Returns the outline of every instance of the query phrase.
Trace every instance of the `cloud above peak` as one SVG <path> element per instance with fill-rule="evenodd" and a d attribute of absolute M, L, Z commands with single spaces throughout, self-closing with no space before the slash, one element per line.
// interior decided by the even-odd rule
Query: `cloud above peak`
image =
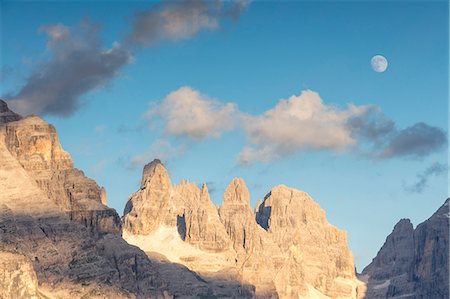
<path fill-rule="evenodd" d="M 146 114 L 150 122 L 150 127 L 154 128 L 156 124 L 162 124 L 164 133 L 169 136 L 184 136 L 197 141 L 209 138 L 218 138 L 223 133 L 237 128 L 237 122 L 245 132 L 247 141 L 237 157 L 237 165 L 247 165 L 259 162 L 268 162 L 301 152 L 316 150 L 325 150 L 341 153 L 350 151 L 377 160 L 404 157 L 422 158 L 445 147 L 447 143 L 447 135 L 442 129 L 420 122 L 403 129 L 398 129 L 394 121 L 385 115 L 379 106 L 371 105 L 357 106 L 349 103 L 344 109 L 324 102 L 318 93 L 311 90 L 304 90 L 298 95 L 293 95 L 287 99 L 280 99 L 274 107 L 258 115 L 252 115 L 239 111 L 236 104 L 223 102 L 212 98 L 186 85 L 170 93 L 160 103 L 154 103 Z"/>
<path fill-rule="evenodd" d="M 223 103 L 217 100 L 211 98 L 190 87 L 182 87 L 167 95 L 162 102 L 152 107 L 147 113 L 148 119 L 153 123 L 155 117 L 162 120 L 165 133 L 175 136 L 186 136 L 192 139 L 199 140 L 211 137 L 218 137 L 224 132 L 233 129 L 236 120 L 237 106 L 232 103 Z"/>
<path fill-rule="evenodd" d="M 318 93 L 310 90 L 305 90 L 299 95 L 294 95 L 287 99 L 281 99 L 273 108 L 258 116 L 248 116 L 245 120 L 245 128 L 250 145 L 240 154 L 239 163 L 248 164 L 256 160 L 269 160 L 269 156 L 273 159 L 302 150 L 324 150 L 328 149 L 340 151 L 357 143 L 347 125 L 348 119 L 364 114 L 369 106 L 356 106 L 350 105 L 344 110 L 324 104 Z"/>
<path fill-rule="evenodd" d="M 158 42 L 163 40 L 176 41 L 189 38 L 204 30 L 213 31 L 219 29 L 222 19 L 237 19 L 249 4 L 248 0 L 233 1 L 211 0 L 184 0 L 182 1 L 163 1 L 153 6 L 147 10 L 135 13 L 131 32 L 127 35 L 127 41 L 133 45 L 146 46 L 151 46 Z"/>
<path fill-rule="evenodd" d="M 13 95 L 6 96 L 10 106 L 16 111 L 22 114 L 47 114 L 68 116 L 74 113 L 80 105 L 80 97 L 84 94 L 103 86 L 109 83 L 111 79 L 118 75 L 121 68 L 131 62 L 133 58 L 130 52 L 125 49 L 118 43 L 109 48 L 102 47 L 99 35 L 99 26 L 83 20 L 78 26 L 71 28 L 61 24 L 42 26 L 39 30 L 47 35 L 47 50 L 51 57 L 37 65 L 18 92 Z"/>

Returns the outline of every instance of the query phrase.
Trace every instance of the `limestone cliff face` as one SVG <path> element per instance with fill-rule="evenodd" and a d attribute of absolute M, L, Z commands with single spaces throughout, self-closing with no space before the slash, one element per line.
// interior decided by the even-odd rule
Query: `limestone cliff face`
<path fill-rule="evenodd" d="M 395 226 L 392 233 L 387 237 L 385 242 L 372 262 L 362 271 L 362 278 L 368 281 L 367 298 L 392 298 L 396 297 L 409 298 L 448 298 L 449 294 L 449 217 L 449 198 L 428 220 L 418 225 L 415 230 L 409 219 L 402 219 Z"/>
<path fill-rule="evenodd" d="M 250 206 L 250 194 L 243 178 L 234 178 L 224 193 L 224 201 L 219 210 L 220 218 L 225 228 L 233 243 L 233 247 L 237 254 L 237 257 L 235 266 L 238 270 L 238 274 L 241 280 L 255 286 L 257 295 L 270 297 L 278 295 L 275 285 L 274 274 L 279 272 L 286 260 L 285 256 L 281 254 L 279 247 L 264 229 L 258 225 L 255 219 L 255 215 Z"/>
<path fill-rule="evenodd" d="M 40 187 L 34 178 L 8 149 L 5 142 L 5 134 L 0 125 L 0 248 L 6 251 L 17 252 L 27 257 L 33 264 L 39 283 L 39 289 L 45 293 L 51 293 L 53 297 L 72 298 L 110 296 L 114 298 L 124 298 L 142 294 L 148 294 L 155 297 L 163 293 L 164 283 L 160 280 L 151 262 L 142 251 L 130 246 L 116 234 L 92 232 L 92 226 L 87 227 L 71 220 L 66 211 L 62 210 Z"/>
<path fill-rule="evenodd" d="M 211 201 L 205 184 L 200 188 L 195 184 L 182 181 L 180 185 L 173 186 L 167 172 L 158 159 L 144 167 L 141 189 L 131 196 L 126 206 L 123 220 L 126 240 L 131 243 L 139 246 L 149 254 L 162 254 L 172 261 L 181 263 L 196 272 L 208 282 L 219 273 L 221 278 L 226 277 L 254 287 L 255 295 L 260 297 L 307 298 L 319 295 L 334 298 L 361 298 L 364 293 L 364 285 L 356 278 L 353 257 L 348 247 L 346 233 L 334 227 L 327 222 L 324 212 L 306 193 L 283 186 L 276 186 L 259 204 L 255 213 L 250 206 L 250 195 L 244 180 L 240 178 L 233 179 L 224 194 L 223 204 L 217 210 Z"/>
<path fill-rule="evenodd" d="M 62 149 L 55 128 L 37 116 L 30 116 L 11 122 L 5 122 L 2 126 L 5 144 L 10 153 L 14 156 L 40 187 L 63 211 L 67 211 L 73 220 L 81 220 L 84 225 L 92 223 L 96 224 L 102 222 L 95 229 L 103 230 L 110 232 L 121 233 L 121 226 L 120 219 L 116 212 L 103 204 L 102 200 L 106 202 L 103 190 L 92 180 L 86 177 L 82 171 L 74 168 L 72 159 L 68 153 Z M 107 217 L 104 219 L 98 218 Z"/>
<path fill-rule="evenodd" d="M 2 116 L 0 132 L 0 297 L 7 298 L 44 298 L 153 298 L 246 297 L 252 297 L 255 288 L 229 278 L 228 273 L 216 272 L 206 280 L 182 265 L 173 263 L 159 255 L 149 256 L 137 247 L 129 245 L 121 236 L 121 222 L 116 212 L 106 206 L 105 190 L 74 167 L 69 155 L 61 147 L 55 129 L 40 118 L 34 116 L 23 118 L 15 116 L 2 106 Z M 207 269 L 219 269 L 234 259 L 230 240 L 220 222 L 217 210 L 210 201 L 206 186 L 200 189 L 193 184 L 184 183 L 173 187 L 167 173 L 160 163 L 154 163 L 145 169 L 142 188 L 136 195 L 144 198 L 171 199 L 167 202 L 159 202 L 164 213 L 160 215 L 144 205 L 143 213 L 138 209 L 140 200 L 130 201 L 129 211 L 138 212 L 139 217 L 148 213 L 161 225 L 175 225 L 175 230 L 168 229 L 168 234 L 158 235 L 159 241 L 151 244 L 159 244 L 176 233 L 174 250 L 178 250 L 180 245 L 187 244 L 186 251 L 194 249 L 201 252 L 202 266 Z M 152 227 L 131 219 L 127 227 L 152 231 Z M 178 236 L 183 226 L 186 243 Z M 183 262 L 199 264 L 190 257 Z M 13 252 L 18 254 L 18 258 L 1 252 Z M 215 211 L 215 218 L 209 216 Z M 204 229 L 205 223 L 210 225 Z"/>
<path fill-rule="evenodd" d="M 135 235 L 148 235 L 157 230 L 159 226 L 173 227 L 177 228 L 182 239 L 191 244 L 198 246 L 203 250 L 216 252 L 229 250 L 231 243 L 219 219 L 216 207 L 212 204 L 206 185 L 199 189 L 196 184 L 183 181 L 178 186 L 173 186 L 167 171 L 159 160 L 155 160 L 145 166 L 140 190 L 131 196 L 125 208 L 123 222 L 124 230 Z"/>
<path fill-rule="evenodd" d="M 30 261 L 24 256 L 20 254 L 11 252 L 0 251 L 0 298 L 9 299 L 21 298 L 34 299 L 40 298 L 38 288 L 38 283 L 36 274 Z"/>
<path fill-rule="evenodd" d="M 239 178 L 235 178 L 227 188 L 224 194 L 224 201 L 219 210 L 219 214 L 226 231 L 232 240 L 234 249 L 239 253 L 251 252 L 255 246 L 259 244 L 254 241 L 259 237 L 257 232 L 258 228 L 255 221 L 253 212 L 250 206 L 250 197 L 248 189 L 243 179 Z"/>
<path fill-rule="evenodd" d="M 281 271 L 283 279 L 276 280 L 277 292 L 284 297 L 305 296 L 308 292 L 309 285 L 321 293 L 332 298 L 339 297 L 351 298 L 364 291 L 364 287 L 356 278 L 353 257 L 348 247 L 346 232 L 340 230 L 328 223 L 324 212 L 320 207 L 307 193 L 281 185 L 274 187 L 259 206 L 256 215 L 256 219 L 261 226 L 266 229 L 287 258 L 286 264 Z M 292 282 L 286 284 L 285 279 Z"/>

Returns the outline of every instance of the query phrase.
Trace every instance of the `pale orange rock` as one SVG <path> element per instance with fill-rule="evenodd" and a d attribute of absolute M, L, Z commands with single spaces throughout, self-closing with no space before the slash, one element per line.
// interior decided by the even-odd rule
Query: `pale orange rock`
<path fill-rule="evenodd" d="M 7 299 L 23 298 L 32 299 L 36 299 L 40 298 L 38 288 L 38 280 L 32 264 L 25 256 L 17 253 L 0 251 L 0 298 Z"/>
<path fill-rule="evenodd" d="M 204 183 L 201 190 L 196 184 L 183 181 L 178 185 L 172 186 L 168 172 L 159 160 L 155 160 L 144 167 L 141 189 L 131 196 L 125 208 L 123 221 L 124 229 L 129 233 L 136 235 L 148 235 L 157 230 L 159 226 L 176 227 L 184 241 L 197 246 L 206 251 L 227 251 L 231 246 L 230 241 L 220 221 L 217 210 L 210 198 L 207 187 Z"/>
<path fill-rule="evenodd" d="M 139 246 L 152 255 L 157 253 L 167 257 L 171 261 L 183 264 L 209 281 L 219 273 L 223 277 L 254 287 L 255 295 L 259 297 L 302 298 L 362 298 L 365 286 L 356 278 L 353 257 L 348 247 L 346 233 L 329 224 L 326 219 L 325 212 L 304 192 L 280 185 L 272 189 L 263 201 L 258 202 L 256 212 L 250 206 L 250 195 L 244 180 L 236 177 L 225 190 L 223 203 L 218 210 L 213 204 L 205 184 L 200 188 L 195 184 L 183 180 L 179 185 L 173 186 L 167 171 L 158 159 L 144 167 L 141 189 L 131 196 L 126 206 L 124 220 L 125 238 L 133 244 Z"/>
<path fill-rule="evenodd" d="M 100 230 L 121 234 L 121 224 L 120 219 L 116 212 L 106 206 L 106 193 L 99 187 L 95 181 L 85 176 L 83 172 L 75 168 L 69 154 L 62 148 L 55 128 L 37 116 L 30 116 L 10 122 L 6 122 L 2 126 L 5 144 L 9 151 L 36 182 L 41 189 L 64 211 L 68 213 L 72 220 L 81 222 L 95 230 Z"/>

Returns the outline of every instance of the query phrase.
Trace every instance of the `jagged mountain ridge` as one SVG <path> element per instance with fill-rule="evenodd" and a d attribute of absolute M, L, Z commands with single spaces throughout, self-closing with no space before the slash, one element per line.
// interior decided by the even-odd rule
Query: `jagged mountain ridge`
<path fill-rule="evenodd" d="M 0 223 L 0 248 L 3 262 L 11 255 L 16 255 L 25 262 L 17 266 L 9 263 L 2 263 L 3 270 L 8 274 L 8 266 L 19 267 L 36 272 L 23 272 L 30 289 L 29 295 L 38 293 L 39 297 L 65 298 L 70 297 L 79 298 L 86 296 L 93 298 L 108 296 L 116 298 L 132 298 L 146 296 L 163 297 L 167 289 L 148 257 L 140 250 L 127 244 L 121 237 L 121 229 L 120 218 L 115 211 L 102 204 L 104 197 L 102 190 L 93 180 L 86 178 L 82 172 L 74 168 L 70 156 L 61 148 L 55 128 L 36 116 L 2 118 L 0 125 Z M 14 298 L 17 294 L 2 290 L 0 294 L 1 298 Z M 20 277 L 9 276 L 4 278 L 17 281 Z M 37 277 L 38 285 L 33 287 L 33 277 Z M 5 107 L 6 103 L 2 101 L 0 106 Z M 32 264 L 31 268 L 27 266 L 27 261 Z"/>
<path fill-rule="evenodd" d="M 447 199 L 443 205 L 428 219 L 420 224 L 414 229 L 410 219 L 402 219 L 395 226 L 392 233 L 387 237 L 385 242 L 372 262 L 363 270 L 361 278 L 367 282 L 367 298 L 395 298 L 399 297 L 408 299 L 417 298 L 449 298 L 449 199 Z"/>
<path fill-rule="evenodd" d="M 361 298 L 364 293 L 364 285 L 356 277 L 352 254 L 348 248 L 346 233 L 330 225 L 327 221 L 324 212 L 306 193 L 280 185 L 272 189 L 260 205 L 260 209 L 256 214 L 250 206 L 250 196 L 244 180 L 238 178 L 233 180 L 225 192 L 223 203 L 218 210 L 210 200 L 206 184 L 200 189 L 196 184 L 183 181 L 178 185 L 172 185 L 168 172 L 159 160 L 155 160 L 144 167 L 141 187 L 127 202 L 123 217 L 124 237 L 127 241 L 140 247 L 149 254 L 162 254 L 172 261 L 181 263 L 207 280 L 218 273 L 224 277 L 233 277 L 242 283 L 253 285 L 258 296 L 289 298 L 300 297 Z M 261 225 L 257 219 L 266 217 L 268 226 Z M 183 250 L 175 249 L 183 246 Z"/>
<path fill-rule="evenodd" d="M 107 207 L 105 191 L 92 180 L 84 176 L 83 172 L 74 168 L 70 155 L 62 149 L 55 128 L 36 116 L 21 117 L 9 110 L 5 102 L 0 101 L 0 140 L 0 271 L 3 278 L 0 290 L 0 298 L 87 298 L 171 298 L 175 296 L 186 298 L 215 297 L 218 289 L 227 284 L 234 288 L 233 281 L 207 283 L 185 267 L 157 257 L 150 258 L 137 247 L 129 245 L 122 237 L 122 227 L 120 218 L 114 209 Z M 173 284 L 173 277 L 183 278 L 177 283 Z"/>
<path fill-rule="evenodd" d="M 61 148 L 55 128 L 36 116 L 23 117 L 8 109 L 6 102 L 0 101 L 0 298 L 105 298 L 169 298 L 173 296 L 185 298 L 250 298 L 255 297 L 308 298 L 362 298 L 366 287 L 355 278 L 353 259 L 344 232 L 328 224 L 323 210 L 304 192 L 281 185 L 273 188 L 253 211 L 250 207 L 248 190 L 243 179 L 234 179 L 225 191 L 223 204 L 217 209 L 211 202 L 207 186 L 182 181 L 179 185 L 173 185 L 167 172 L 159 160 L 149 164 L 144 170 L 140 189 L 128 201 L 122 223 L 115 210 L 107 207 L 105 190 L 74 167 L 70 155 Z M 448 200 L 430 219 L 414 228 L 408 219 L 400 221 L 372 263 L 362 272 L 369 289 L 365 298 L 448 298 L 448 204 Z M 141 247 L 145 252 L 125 242 L 122 236 L 122 225 L 126 240 Z"/>

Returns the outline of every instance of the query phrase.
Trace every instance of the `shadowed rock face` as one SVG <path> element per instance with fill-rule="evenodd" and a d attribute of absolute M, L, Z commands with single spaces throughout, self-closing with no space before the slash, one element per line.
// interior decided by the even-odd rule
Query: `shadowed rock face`
<path fill-rule="evenodd" d="M 16 121 L 21 119 L 22 117 L 9 109 L 6 102 L 0 99 L 0 124 Z"/>
<path fill-rule="evenodd" d="M 402 298 L 449 298 L 449 292 L 449 205 L 449 198 L 428 220 L 418 225 L 414 230 L 409 219 L 403 219 L 398 222 L 373 261 L 362 271 L 362 278 L 368 281 L 367 298 L 388 298 L 402 296 Z"/>
<path fill-rule="evenodd" d="M 0 269 L 4 270 L 0 272 L 0 298 L 8 299 L 21 298 L 39 299 L 38 284 L 36 274 L 30 261 L 24 256 L 20 254 L 11 252 L 0 251 Z"/>
<path fill-rule="evenodd" d="M 182 181 L 180 185 L 172 186 L 169 175 L 158 159 L 144 167 L 141 189 L 131 196 L 126 206 L 123 220 L 125 239 L 132 244 L 139 246 L 151 256 L 161 255 L 171 261 L 183 264 L 196 273 L 205 281 L 214 294 L 218 294 L 213 281 L 238 281 L 242 284 L 253 285 L 256 296 L 290 298 L 298 297 L 307 298 L 322 294 L 330 297 L 361 298 L 364 293 L 364 285 L 356 279 L 352 254 L 348 249 L 346 233 L 328 224 L 324 212 L 306 193 L 283 186 L 274 187 L 263 201 L 259 202 L 255 213 L 250 206 L 250 194 L 243 179 L 239 178 L 234 179 L 225 191 L 223 204 L 218 209 L 212 204 L 205 183 L 200 190 L 195 184 Z M 227 293 L 237 297 L 252 296 L 246 287 L 237 293 Z M 222 291 L 232 292 L 228 285 L 222 287 Z"/>

